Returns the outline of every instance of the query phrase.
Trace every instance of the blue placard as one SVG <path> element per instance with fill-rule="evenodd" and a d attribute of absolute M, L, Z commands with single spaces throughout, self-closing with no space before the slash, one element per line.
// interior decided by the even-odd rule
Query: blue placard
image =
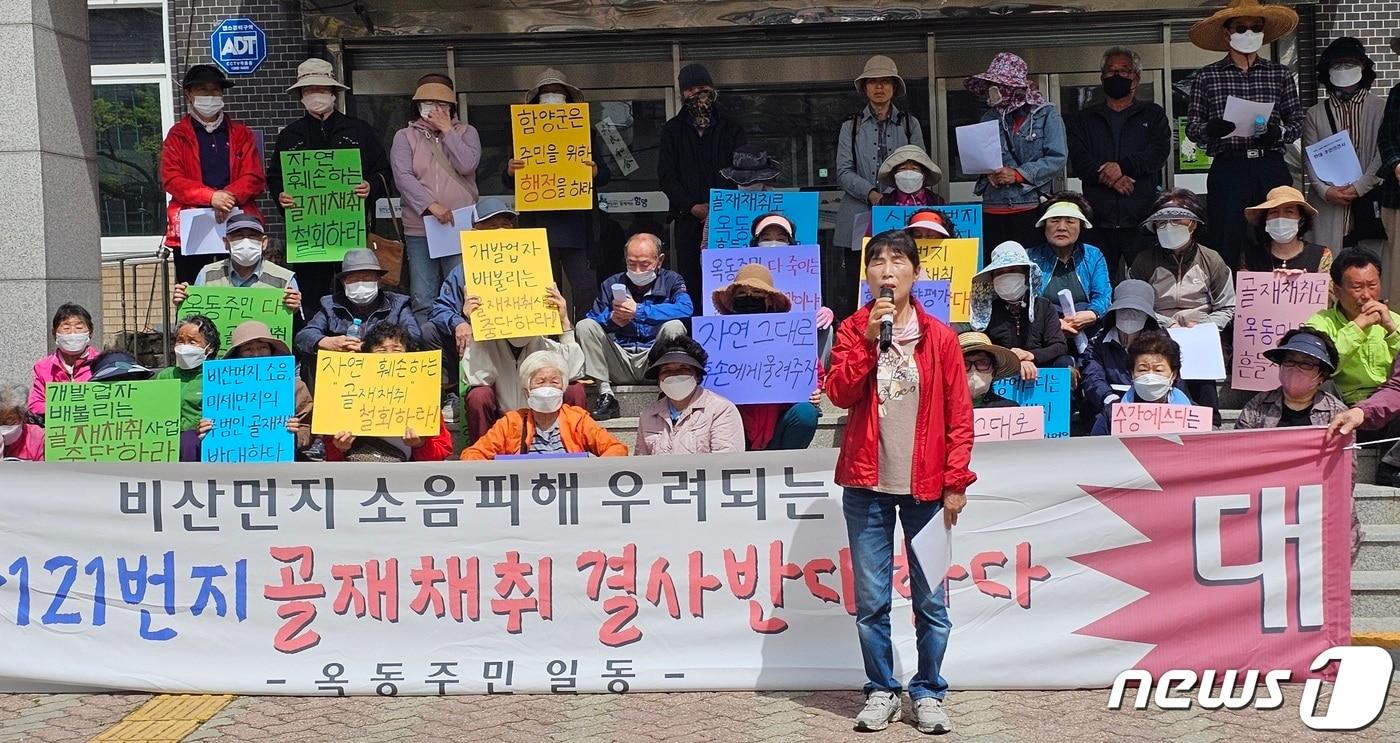
<path fill-rule="evenodd" d="M 246 18 L 230 18 L 224 20 L 214 27 L 210 37 L 212 60 L 229 75 L 248 75 L 254 73 L 267 58 L 267 45 L 265 33 L 252 21 Z"/>
<path fill-rule="evenodd" d="M 290 356 L 269 357 L 204 362 L 203 367 L 203 417 L 213 422 L 213 428 L 202 440 L 202 461 L 216 463 L 290 462 L 294 460 L 294 436 L 287 428 L 287 419 L 295 415 L 295 359 Z"/>
<path fill-rule="evenodd" d="M 591 456 L 586 452 L 557 452 L 553 453 L 504 454 L 499 454 L 494 457 L 494 461 L 520 460 L 537 459 L 569 459 L 580 458 L 585 459 Z"/>
<path fill-rule="evenodd" d="M 791 312 L 815 312 L 822 306 L 820 248 L 814 245 L 759 248 L 740 248 L 725 250 L 702 251 L 703 301 L 703 315 L 714 315 L 713 292 L 729 285 L 734 279 L 739 269 L 750 263 L 763 263 L 773 275 L 774 287 L 787 295 L 792 302 Z"/>
<path fill-rule="evenodd" d="M 790 220 L 798 233 L 794 236 L 799 243 L 805 245 L 817 245 L 819 200 L 820 194 L 815 192 L 785 191 L 752 191 L 713 189 L 710 191 L 707 248 L 741 248 L 751 246 L 753 221 L 759 216 L 769 212 L 779 212 Z"/>
<path fill-rule="evenodd" d="M 983 247 L 980 242 L 983 235 L 983 211 L 981 203 L 955 203 L 928 207 L 878 206 L 872 207 L 872 220 L 871 231 L 872 235 L 891 229 L 901 229 L 905 227 L 910 216 L 917 211 L 931 209 L 946 215 L 957 233 L 954 237 L 963 238 L 975 238 L 979 240 L 979 248 Z M 981 252 L 979 249 L 978 264 L 979 271 L 983 266 Z"/>
<path fill-rule="evenodd" d="M 920 280 L 913 283 L 911 290 L 911 297 L 921 305 L 926 312 L 945 323 L 949 323 L 951 296 L 950 288 L 951 282 L 947 280 Z M 870 292 L 868 283 L 861 281 L 861 304 L 865 305 L 872 301 L 873 297 Z"/>
<path fill-rule="evenodd" d="M 1040 368 L 1036 382 L 1026 382 L 1017 377 L 1006 378 L 995 381 L 992 388 L 994 392 L 1023 406 L 1042 406 L 1045 412 L 1045 438 L 1060 438 L 1069 437 L 1071 376 L 1069 368 Z"/>
<path fill-rule="evenodd" d="M 817 349 L 815 312 L 794 312 L 751 315 L 693 317 L 693 336 L 709 354 L 703 385 L 737 404 L 764 403 L 794 403 L 808 400 L 817 387 Z"/>

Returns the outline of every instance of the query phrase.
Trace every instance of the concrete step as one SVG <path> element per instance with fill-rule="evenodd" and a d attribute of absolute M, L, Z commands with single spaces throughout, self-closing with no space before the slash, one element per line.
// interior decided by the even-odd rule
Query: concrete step
<path fill-rule="evenodd" d="M 1355 509 L 1364 529 L 1374 525 L 1400 524 L 1400 490 L 1369 484 L 1357 483 L 1353 491 L 1353 501 Z"/>
<path fill-rule="evenodd" d="M 1400 649 L 1400 615 L 1390 617 L 1354 617 L 1352 621 L 1352 641 L 1354 645 L 1365 645 L 1381 647 L 1393 650 Z"/>
<path fill-rule="evenodd" d="M 845 415 L 842 411 L 840 414 L 824 413 L 819 420 L 813 441 L 809 448 L 838 448 L 845 425 Z M 636 444 L 638 417 L 621 417 L 599 423 L 620 441 L 628 446 L 629 450 L 634 449 Z"/>
<path fill-rule="evenodd" d="M 1363 525 L 1363 535 L 1360 552 L 1352 568 L 1363 570 L 1384 570 L 1400 568 L 1400 525 L 1392 524 Z"/>
<path fill-rule="evenodd" d="M 1379 618 L 1400 616 L 1400 570 L 1352 570 L 1352 617 Z"/>

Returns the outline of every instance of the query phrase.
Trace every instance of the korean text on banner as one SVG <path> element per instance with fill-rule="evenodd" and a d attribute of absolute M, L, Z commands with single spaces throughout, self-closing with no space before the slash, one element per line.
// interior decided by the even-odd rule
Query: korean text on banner
<path fill-rule="evenodd" d="M 348 250 L 367 247 L 367 235 L 365 201 L 352 192 L 363 180 L 359 149 L 282 151 L 281 160 L 285 190 L 294 200 L 296 205 L 285 210 L 287 253 L 287 262 L 340 262 Z"/>
<path fill-rule="evenodd" d="M 221 222 L 216 219 L 213 208 L 181 209 L 179 213 L 180 227 L 180 247 L 181 255 L 226 255 L 228 251 L 225 242 L 227 219 Z M 243 212 L 235 207 L 228 215 L 229 219 Z"/>
<path fill-rule="evenodd" d="M 525 162 L 525 167 L 514 175 L 516 208 L 520 211 L 585 210 L 593 208 L 593 182 L 589 111 L 586 103 L 511 105 L 512 134 L 515 158 Z"/>
<path fill-rule="evenodd" d="M 972 278 L 976 273 L 981 253 L 980 240 L 969 238 L 931 240 L 921 239 L 916 241 L 920 255 L 920 274 L 930 280 L 948 281 L 950 285 L 950 303 L 949 318 L 951 322 L 967 322 L 970 318 L 970 302 Z M 865 250 L 870 238 L 866 238 L 862 248 L 860 276 L 863 285 L 866 279 L 865 268 Z"/>
<path fill-rule="evenodd" d="M 0 655 L 0 692 L 91 689 L 178 693 L 365 695 L 854 689 L 865 681 L 853 612 L 855 587 L 842 566 L 848 543 L 833 449 L 684 456 L 392 465 L 267 464 L 250 479 L 246 464 L 86 466 L 10 462 L 0 494 L 0 647 L 25 649 Z M 957 689 L 1107 688 L 1123 670 L 1285 668 L 1299 684 L 1319 651 L 1350 641 L 1349 527 L 1351 451 L 1316 427 L 1172 436 L 1012 441 L 974 447 L 971 466 L 978 475 L 953 534 L 949 567 L 929 580 L 946 584 L 953 639 L 941 672 Z M 913 669 L 916 647 L 908 602 L 893 592 L 892 643 L 899 667 Z M 913 568 L 901 534 L 892 554 L 895 576 Z"/>
<path fill-rule="evenodd" d="M 1169 336 L 1180 346 L 1181 356 L 1181 378 L 1187 380 L 1223 381 L 1226 377 L 1222 345 L 1218 326 L 1210 322 L 1204 322 L 1190 327 L 1179 326 L 1168 329 Z"/>
<path fill-rule="evenodd" d="M 287 420 L 295 414 L 295 360 L 291 355 L 230 360 L 208 361 L 203 364 L 203 416 L 214 424 L 202 441 L 202 461 L 209 463 L 252 463 L 291 462 L 294 458 L 294 435 L 287 428 Z"/>
<path fill-rule="evenodd" d="M 739 269 L 749 263 L 760 263 L 767 267 L 773 275 L 774 287 L 788 296 L 792 304 L 791 311 L 814 312 L 822 307 L 820 247 L 815 245 L 791 246 L 704 251 L 702 255 L 703 271 L 703 315 L 714 315 L 713 292 L 731 284 Z"/>
<path fill-rule="evenodd" d="M 779 212 L 791 222 L 796 232 L 794 236 L 798 243 L 805 245 L 817 244 L 820 193 L 814 192 L 786 191 L 750 191 L 719 189 L 711 189 L 710 193 L 706 248 L 738 248 L 751 246 L 753 222 L 756 218 L 768 212 Z"/>
<path fill-rule="evenodd" d="M 50 462 L 176 462 L 179 458 L 180 416 L 180 383 L 176 380 L 84 383 L 50 383 L 47 387 L 45 443 L 45 459 Z"/>
<path fill-rule="evenodd" d="M 450 211 L 453 222 L 444 225 L 431 215 L 424 216 L 424 225 L 429 254 L 432 259 L 460 255 L 462 250 L 461 233 L 472 229 L 475 216 L 475 204 Z"/>
<path fill-rule="evenodd" d="M 974 410 L 974 443 L 983 443 L 995 441 L 1030 440 L 1045 438 L 1045 416 L 1043 408 L 1036 406 L 1021 407 L 979 408 Z"/>
<path fill-rule="evenodd" d="M 993 392 L 1022 406 L 1038 406 L 1044 409 L 1045 419 L 1044 431 L 1047 438 L 1069 437 L 1071 377 L 1069 368 L 1041 368 L 1035 381 L 1023 381 L 1017 377 L 1000 379 L 993 383 Z"/>
<path fill-rule="evenodd" d="M 1173 434 L 1192 432 L 1209 432 L 1212 427 L 1213 411 L 1210 407 L 1163 404 L 1125 403 L 1113 404 L 1111 420 L 1111 435 Z"/>
<path fill-rule="evenodd" d="M 1343 129 L 1337 133 L 1325 138 L 1306 148 L 1306 155 L 1318 179 L 1333 186 L 1347 186 L 1358 181 L 1362 175 L 1362 166 L 1348 130 Z"/>
<path fill-rule="evenodd" d="M 703 385 L 737 404 L 762 403 L 793 403 L 807 401 L 818 386 L 815 312 L 794 312 L 751 315 L 693 317 L 692 335 L 709 354 Z"/>
<path fill-rule="evenodd" d="M 563 331 L 559 311 L 547 304 L 547 288 L 553 281 L 546 230 L 536 229 L 468 231 L 461 234 L 466 296 L 481 298 L 482 305 L 471 316 L 474 338 L 481 340 L 557 335 Z"/>
<path fill-rule="evenodd" d="M 919 303 L 926 312 L 945 323 L 950 323 L 950 305 L 951 297 L 950 282 L 945 280 L 916 280 L 911 288 L 911 299 Z M 873 297 L 866 282 L 860 282 L 860 299 L 862 306 L 872 301 Z"/>
<path fill-rule="evenodd" d="M 192 285 L 187 288 L 187 299 L 179 306 L 179 315 L 181 319 L 195 315 L 203 315 L 213 321 L 220 334 L 220 356 L 226 354 L 230 347 L 233 333 L 237 326 L 251 319 L 265 323 L 274 337 L 292 347 L 292 314 L 284 304 L 284 290 L 272 288 L 250 287 L 209 287 Z"/>
<path fill-rule="evenodd" d="M 312 433 L 334 435 L 344 430 L 358 436 L 402 437 L 410 426 L 419 437 L 430 438 L 440 432 L 441 354 L 435 351 L 397 354 L 347 353 L 320 351 L 317 356 Z"/>
<path fill-rule="evenodd" d="M 952 237 L 981 239 L 983 232 L 983 211 L 981 203 L 956 203 L 931 206 L 872 206 L 871 211 L 871 234 L 874 235 L 892 229 L 902 229 L 907 226 L 909 218 L 916 212 L 932 210 L 940 213 L 949 219 L 955 233 Z"/>
<path fill-rule="evenodd" d="M 1236 313 L 1233 324 L 1233 361 L 1231 387 L 1237 390 L 1264 391 L 1275 389 L 1279 384 L 1277 367 L 1263 356 L 1264 352 L 1277 346 L 1286 331 L 1299 327 L 1316 312 L 1326 308 L 1329 300 L 1329 275 L 1320 273 L 1311 273 L 1283 276 L 1268 272 L 1239 272 L 1236 277 Z"/>

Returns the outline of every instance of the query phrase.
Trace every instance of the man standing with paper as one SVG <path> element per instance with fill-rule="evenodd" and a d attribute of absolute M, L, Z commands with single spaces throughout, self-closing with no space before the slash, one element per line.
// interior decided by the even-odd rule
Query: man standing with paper
<path fill-rule="evenodd" d="M 1258 57 L 1260 48 L 1292 32 L 1299 21 L 1295 10 L 1277 4 L 1263 5 L 1257 0 L 1231 0 L 1228 7 L 1195 24 L 1190 31 L 1191 42 L 1204 50 L 1229 52 L 1225 58 L 1201 68 L 1194 78 L 1189 102 L 1187 132 L 1191 140 L 1200 143 L 1213 158 L 1206 185 L 1209 194 L 1205 244 L 1218 251 L 1228 266 L 1237 266 L 1249 229 L 1243 218 L 1244 208 L 1264 200 L 1270 189 L 1293 182 L 1283 156 L 1283 145 L 1299 138 L 1304 115 L 1295 78 L 1287 66 Z M 1245 112 L 1249 120 L 1229 121 L 1235 108 Z M 1264 127 L 1239 125 L 1255 121 L 1255 114 L 1263 114 Z"/>

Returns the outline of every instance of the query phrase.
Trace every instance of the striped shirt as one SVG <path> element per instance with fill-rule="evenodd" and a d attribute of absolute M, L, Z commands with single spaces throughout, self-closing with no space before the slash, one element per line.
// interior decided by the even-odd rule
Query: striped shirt
<path fill-rule="evenodd" d="M 1189 102 L 1187 134 L 1192 141 L 1200 143 L 1210 156 L 1237 155 L 1261 147 L 1252 137 L 1252 132 L 1237 132 L 1220 140 L 1212 140 L 1206 136 L 1206 122 L 1223 116 L 1227 99 L 1232 96 L 1256 102 L 1276 104 L 1269 120 L 1283 127 L 1282 142 L 1270 149 L 1274 152 L 1281 152 L 1283 143 L 1295 141 L 1300 137 L 1305 113 L 1301 105 L 1296 81 L 1291 70 L 1282 64 L 1258 57 L 1248 70 L 1240 70 L 1227 54 L 1223 60 L 1201 67 L 1193 80 Z"/>
<path fill-rule="evenodd" d="M 534 454 L 552 454 L 563 453 L 567 451 L 562 441 L 557 419 L 555 424 L 547 429 L 536 428 L 534 434 L 529 453 Z"/>
<path fill-rule="evenodd" d="M 1338 91 L 1328 95 L 1324 103 L 1329 114 L 1329 124 L 1332 128 L 1331 135 L 1341 130 L 1348 131 L 1356 151 L 1364 153 L 1375 146 L 1376 132 L 1362 130 L 1359 126 L 1363 105 L 1366 98 L 1366 90 L 1358 88 L 1349 95 L 1343 91 Z M 1353 226 L 1353 217 L 1351 209 L 1345 209 L 1343 235 L 1349 234 Z"/>

